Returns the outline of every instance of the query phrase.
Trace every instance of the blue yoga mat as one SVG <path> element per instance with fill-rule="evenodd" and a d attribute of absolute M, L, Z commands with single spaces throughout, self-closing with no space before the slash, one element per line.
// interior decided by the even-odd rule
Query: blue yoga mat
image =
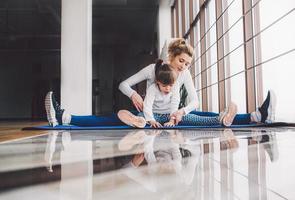
<path fill-rule="evenodd" d="M 54 127 L 48 126 L 44 126 L 26 127 L 21 130 L 111 130 L 130 129 L 137 129 L 135 128 L 127 125 L 113 126 L 91 126 L 85 127 L 69 125 L 71 126 L 67 126 L 59 125 Z M 294 126 L 294 124 L 292 124 L 281 122 L 275 122 L 277 123 L 267 124 L 257 124 L 237 125 L 233 125 L 229 127 L 226 127 L 227 128 L 238 128 L 259 127 L 269 127 L 290 126 Z M 226 128 L 223 126 L 219 125 L 213 126 L 188 126 L 181 125 L 173 127 L 168 127 L 156 128 L 159 129 L 200 129 L 217 128 Z M 147 126 L 143 129 L 156 129 L 151 127 Z"/>

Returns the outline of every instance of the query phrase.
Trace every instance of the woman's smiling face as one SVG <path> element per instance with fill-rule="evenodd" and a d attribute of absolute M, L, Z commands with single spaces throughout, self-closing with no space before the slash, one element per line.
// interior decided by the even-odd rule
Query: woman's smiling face
<path fill-rule="evenodd" d="M 190 65 L 192 61 L 192 56 L 191 58 L 188 54 L 184 53 L 181 53 L 181 54 L 171 58 L 170 60 L 170 64 L 173 69 L 178 72 L 180 72 L 188 68 Z"/>

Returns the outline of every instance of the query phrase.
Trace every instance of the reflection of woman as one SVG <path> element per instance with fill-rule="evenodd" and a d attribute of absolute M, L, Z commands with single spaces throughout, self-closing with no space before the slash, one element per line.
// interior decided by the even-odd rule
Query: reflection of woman
<path fill-rule="evenodd" d="M 185 107 L 181 108 L 172 114 L 171 117 L 176 118 L 176 125 L 181 121 L 183 116 L 189 113 L 192 113 L 201 116 L 218 116 L 218 113 L 196 112 L 194 111 L 199 107 L 196 92 L 193 82 L 192 77 L 187 67 L 191 64 L 193 55 L 193 48 L 182 39 L 179 38 L 174 40 L 169 44 L 168 51 L 168 62 L 177 75 L 177 81 L 180 86 L 182 85 L 186 88 L 188 95 L 188 103 Z M 80 126 L 93 126 L 114 125 L 118 125 L 122 124 L 116 115 L 104 116 L 105 117 L 89 116 L 76 116 L 67 114 L 60 108 L 58 103 L 54 99 L 52 92 L 49 92 L 46 97 L 45 104 L 49 124 L 53 126 L 60 124 L 68 124 Z M 270 122 L 273 120 L 275 105 L 274 93 L 269 92 L 267 97 L 262 106 L 257 111 L 247 114 L 243 114 L 237 115 L 234 119 L 230 115 L 226 115 L 223 119 L 223 124 L 229 125 L 232 124 L 248 124 L 252 122 Z M 130 87 L 140 82 L 146 80 L 147 84 L 147 89 L 155 80 L 155 72 L 154 68 L 155 64 L 151 64 L 141 70 L 120 84 L 119 88 L 124 94 L 130 98 L 138 111 L 143 111 L 143 100 L 141 96 Z M 231 111 L 227 112 L 231 114 Z"/>

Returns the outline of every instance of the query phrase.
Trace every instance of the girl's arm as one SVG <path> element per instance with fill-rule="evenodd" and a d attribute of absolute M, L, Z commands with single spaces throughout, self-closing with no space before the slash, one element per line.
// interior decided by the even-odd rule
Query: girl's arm
<path fill-rule="evenodd" d="M 165 123 L 164 126 L 174 126 L 176 124 L 176 120 L 175 116 L 171 116 L 178 110 L 179 103 L 180 101 L 180 97 L 179 90 L 180 90 L 179 85 L 178 83 L 175 83 L 172 89 L 172 93 L 170 105 L 170 117 L 169 122 Z"/>
<path fill-rule="evenodd" d="M 143 105 L 143 111 L 146 121 L 155 121 L 153 114 L 153 111 L 152 111 L 154 100 L 155 100 L 156 90 L 155 84 L 152 84 L 147 90 Z"/>
<path fill-rule="evenodd" d="M 178 109 L 178 108 L 180 101 L 180 94 L 179 92 L 180 88 L 178 83 L 176 82 L 173 87 L 172 89 L 171 104 L 171 109 L 170 114 L 171 114 L 177 111 Z"/>

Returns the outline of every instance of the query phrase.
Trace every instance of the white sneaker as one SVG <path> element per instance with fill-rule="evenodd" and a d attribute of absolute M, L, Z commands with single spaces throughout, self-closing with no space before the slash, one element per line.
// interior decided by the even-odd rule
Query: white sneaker
<path fill-rule="evenodd" d="M 56 113 L 55 108 L 53 104 L 53 92 L 51 91 L 49 92 L 48 92 L 45 98 L 45 108 L 46 110 L 47 118 L 49 125 L 54 127 L 58 125 L 59 124 L 56 118 Z"/>

